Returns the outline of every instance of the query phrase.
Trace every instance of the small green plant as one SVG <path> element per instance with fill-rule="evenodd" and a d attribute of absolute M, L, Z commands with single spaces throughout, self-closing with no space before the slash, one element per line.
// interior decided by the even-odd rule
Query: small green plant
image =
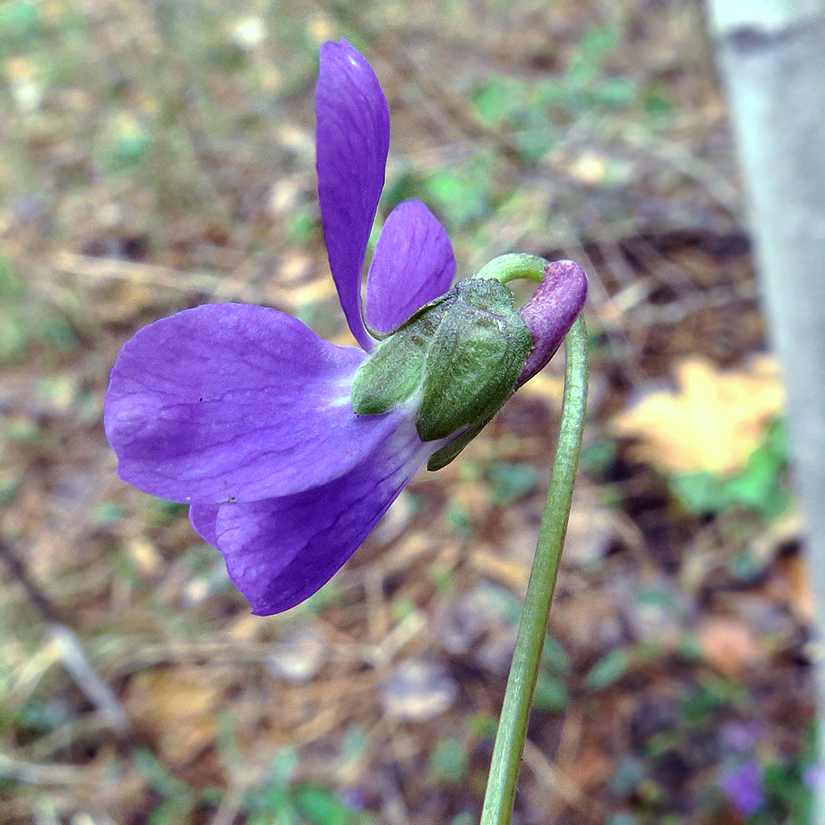
<path fill-rule="evenodd" d="M 133 757 L 137 767 L 152 790 L 161 797 L 161 801 L 149 814 L 148 825 L 174 825 L 188 822 L 197 803 L 196 795 L 190 787 L 176 777 L 148 749 L 142 748 L 134 752 Z"/>
<path fill-rule="evenodd" d="M 439 780 L 454 784 L 461 782 L 465 775 L 467 769 L 468 757 L 466 746 L 460 739 L 450 737 L 438 741 L 429 756 L 429 766 L 432 772 Z"/>
<path fill-rule="evenodd" d="M 505 506 L 509 505 L 531 493 L 536 488 L 537 476 L 535 467 L 529 464 L 519 464 L 503 462 L 497 462 L 490 465 L 487 471 L 487 479 L 493 503 Z"/>
<path fill-rule="evenodd" d="M 785 477 L 790 447 L 785 422 L 779 419 L 768 428 L 764 441 L 751 455 L 746 467 L 735 475 L 724 477 L 705 472 L 677 476 L 671 480 L 671 488 L 689 511 L 701 515 L 714 515 L 736 506 L 744 507 L 767 520 L 775 519 L 785 511 L 790 501 L 790 496 Z"/>
<path fill-rule="evenodd" d="M 341 795 L 330 789 L 316 783 L 293 783 L 293 777 L 297 762 L 297 753 L 292 749 L 285 749 L 278 754 L 273 762 L 269 779 L 264 786 L 248 794 L 244 806 L 248 814 L 247 825 L 271 825 L 276 822 L 280 825 L 369 825 L 373 822 L 371 815 L 354 810 Z"/>
<path fill-rule="evenodd" d="M 14 0 L 0 4 L 0 56 L 5 56 L 28 49 L 39 38 L 41 25 L 38 4 L 29 0 Z"/>
<path fill-rule="evenodd" d="M 545 640 L 536 687 L 534 702 L 536 707 L 547 712 L 554 713 L 563 711 L 570 702 L 569 680 L 572 670 L 568 657 L 561 646 L 552 636 L 548 635 Z"/>
<path fill-rule="evenodd" d="M 660 89 L 653 94 L 641 89 L 634 79 L 611 74 L 605 63 L 620 44 L 620 34 L 614 29 L 597 27 L 589 30 L 581 40 L 576 54 L 562 73 L 530 80 L 519 77 L 493 77 L 476 89 L 471 99 L 481 120 L 496 129 L 505 128 L 513 133 L 516 144 L 524 161 L 529 164 L 535 164 L 562 136 L 562 126 L 586 114 L 607 113 L 638 105 L 643 113 L 659 117 L 668 110 L 666 94 Z"/>

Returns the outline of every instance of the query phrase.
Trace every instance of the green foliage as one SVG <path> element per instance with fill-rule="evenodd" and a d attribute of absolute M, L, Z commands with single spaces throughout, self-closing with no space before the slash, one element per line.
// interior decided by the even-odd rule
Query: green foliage
<path fill-rule="evenodd" d="M 502 166 L 495 156 L 485 152 L 479 152 L 469 158 L 458 160 L 447 168 L 436 170 L 429 174 L 423 174 L 406 170 L 388 180 L 383 195 L 383 211 L 387 213 L 402 201 L 416 198 L 424 200 L 443 223 L 451 236 L 466 234 L 498 212 L 504 200 L 512 194 L 509 189 L 500 190 L 499 178 Z M 370 238 L 370 249 L 374 249 L 378 234 L 377 227 Z"/>
<path fill-rule="evenodd" d="M 466 507 L 457 502 L 451 502 L 446 506 L 445 515 L 448 523 L 454 531 L 466 537 L 471 537 L 473 534 L 473 525 L 472 518 Z"/>
<path fill-rule="evenodd" d="M 65 317 L 43 306 L 41 302 L 32 301 L 24 282 L 11 260 L 0 253 L 0 363 L 18 363 L 28 355 L 31 348 L 36 345 L 57 352 L 71 350 L 77 343 L 77 339 Z"/>
<path fill-rule="evenodd" d="M 568 684 L 572 669 L 568 658 L 562 647 L 551 635 L 546 635 L 542 654 L 541 663 L 535 690 L 534 705 L 541 710 L 551 713 L 555 713 L 563 711 L 569 703 L 571 698 Z"/>
<path fill-rule="evenodd" d="M 490 742 L 494 741 L 498 725 L 498 720 L 495 716 L 488 714 L 476 714 L 469 717 L 468 722 L 468 727 L 470 734 L 474 737 L 489 740 Z"/>
<path fill-rule="evenodd" d="M 779 761 L 768 764 L 764 769 L 763 778 L 763 786 L 766 802 L 762 809 L 748 820 L 748 825 L 773 825 L 778 822 L 788 825 L 809 825 L 812 821 L 812 807 L 813 797 L 811 789 L 806 781 L 806 769 L 811 769 L 816 765 L 814 753 L 811 751 L 800 758 L 788 761 Z"/>
<path fill-rule="evenodd" d="M 453 231 L 473 222 L 482 220 L 491 214 L 495 206 L 492 185 L 492 162 L 486 155 L 478 155 L 454 169 L 440 170 L 430 175 L 424 183 L 423 198 L 437 211 L 442 214 L 449 229 Z"/>
<path fill-rule="evenodd" d="M 493 503 L 506 506 L 515 502 L 532 492 L 536 488 L 537 476 L 536 468 L 528 464 L 516 464 L 504 462 L 490 464 L 487 470 L 487 480 L 491 490 L 491 499 Z"/>
<path fill-rule="evenodd" d="M 30 48 L 40 35 L 40 19 L 38 9 L 38 4 L 29 0 L 11 0 L 0 4 L 0 56 L 7 56 Z"/>
<path fill-rule="evenodd" d="M 362 825 L 371 821 L 368 816 L 357 813 L 334 791 L 315 783 L 293 784 L 293 778 L 298 759 L 295 749 L 285 749 L 278 754 L 273 762 L 268 782 L 262 787 L 248 794 L 244 806 L 248 813 L 247 825 L 271 825 L 276 822 L 280 825 Z"/>
<path fill-rule="evenodd" d="M 136 766 L 150 787 L 164 800 L 149 814 L 148 825 L 182 825 L 188 821 L 196 805 L 196 796 L 190 787 L 175 777 L 148 749 L 140 748 L 134 751 L 133 756 Z"/>
<path fill-rule="evenodd" d="M 609 439 L 600 439 L 584 446 L 580 459 L 581 468 L 588 474 L 595 477 L 603 477 L 616 461 L 616 442 Z"/>
<path fill-rule="evenodd" d="M 51 733 L 67 723 L 68 719 L 68 711 L 58 703 L 46 703 L 34 697 L 25 702 L 16 712 L 14 722 L 19 740 L 25 742 Z"/>
<path fill-rule="evenodd" d="M 291 213 L 287 227 L 287 237 L 291 245 L 309 246 L 317 242 L 320 236 L 320 225 L 317 216 L 313 210 L 298 207 Z"/>
<path fill-rule="evenodd" d="M 615 771 L 610 780 L 610 788 L 612 792 L 620 796 L 626 796 L 632 793 L 644 779 L 646 774 L 644 765 L 642 761 L 630 755 L 625 755 L 620 758 Z"/>
<path fill-rule="evenodd" d="M 562 678 L 545 670 L 539 670 L 534 697 L 534 706 L 539 709 L 551 713 L 562 712 L 570 702 L 570 693 L 566 683 Z"/>
<path fill-rule="evenodd" d="M 24 286 L 14 269 L 10 261 L 4 257 L 0 256 L 0 299 L 5 299 L 17 297 L 21 297 L 25 291 Z"/>
<path fill-rule="evenodd" d="M 618 812 L 620 813 L 613 814 L 607 822 L 606 825 L 640 825 L 640 820 L 634 816 L 625 812 Z"/>
<path fill-rule="evenodd" d="M 304 785 L 297 788 L 294 794 L 296 808 L 306 822 L 312 825 L 346 825 L 353 822 L 353 811 L 331 791 L 318 785 Z"/>
<path fill-rule="evenodd" d="M 149 133 L 145 125 L 137 118 L 130 113 L 121 111 L 111 115 L 103 124 L 97 138 L 95 152 L 97 162 L 105 172 L 118 172 L 131 169 L 143 163 L 147 158 L 150 147 Z"/>
<path fill-rule="evenodd" d="M 747 690 L 738 682 L 732 680 L 707 678 L 690 690 L 680 703 L 679 708 L 679 715 L 687 726 L 695 728 L 713 724 L 718 713 L 726 708 L 733 708 L 740 709 L 746 707 L 749 701 Z"/>
<path fill-rule="evenodd" d="M 632 651 L 627 648 L 618 648 L 607 653 L 594 664 L 585 677 L 585 685 L 591 689 L 598 690 L 606 688 L 620 680 L 628 670 L 633 661 Z"/>
<path fill-rule="evenodd" d="M 767 520 L 776 518 L 786 510 L 790 497 L 784 478 L 789 456 L 789 446 L 787 429 L 784 421 L 779 420 L 769 428 L 764 441 L 751 455 L 746 467 L 734 476 L 722 477 L 706 472 L 677 476 L 671 480 L 672 489 L 689 511 L 702 515 L 718 514 L 731 507 L 740 506 L 748 509 Z"/>
<path fill-rule="evenodd" d="M 659 118 L 673 111 L 666 94 L 661 88 L 643 90 L 632 78 L 611 75 L 606 63 L 620 44 L 618 31 L 608 28 L 592 28 L 581 39 L 577 53 L 562 73 L 533 80 L 517 77 L 494 76 L 474 91 L 472 101 L 480 118 L 495 129 L 506 128 L 512 132 L 523 159 L 529 164 L 538 162 L 545 153 L 553 147 L 561 134 L 560 127 L 585 115 L 607 113 L 636 106 L 642 115 L 647 114 Z"/>
<path fill-rule="evenodd" d="M 552 673 L 562 676 L 569 676 L 573 671 L 566 653 L 559 643 L 553 636 L 548 634 L 545 638 L 545 641 L 542 653 L 542 666 Z"/>
<path fill-rule="evenodd" d="M 462 781 L 467 770 L 468 758 L 466 746 L 461 740 L 452 737 L 439 740 L 429 755 L 429 767 L 438 779 L 450 783 L 458 783 Z"/>
<path fill-rule="evenodd" d="M 99 525 L 115 524 L 121 521 L 125 514 L 123 505 L 117 502 L 102 502 L 94 508 L 94 520 Z"/>

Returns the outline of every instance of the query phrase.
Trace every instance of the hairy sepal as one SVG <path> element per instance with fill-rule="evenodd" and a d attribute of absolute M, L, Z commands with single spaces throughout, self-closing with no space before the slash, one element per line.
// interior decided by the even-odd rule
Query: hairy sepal
<path fill-rule="evenodd" d="M 358 415 L 380 414 L 421 394 L 415 425 L 419 436 L 425 442 L 447 438 L 461 430 L 478 432 L 511 395 L 533 343 L 528 328 L 513 306 L 513 295 L 507 287 L 495 280 L 471 279 L 458 283 L 450 292 L 419 310 L 395 332 L 380 344 L 358 371 L 353 384 L 353 410 Z M 447 459 L 446 453 L 436 463 L 443 467 L 460 451 L 460 447 Z M 470 440 L 462 438 L 462 446 Z"/>

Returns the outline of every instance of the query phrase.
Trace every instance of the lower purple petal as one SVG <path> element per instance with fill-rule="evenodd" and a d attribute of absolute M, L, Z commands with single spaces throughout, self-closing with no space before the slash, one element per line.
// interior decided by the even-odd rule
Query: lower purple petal
<path fill-rule="evenodd" d="M 153 495 L 181 502 L 253 501 L 297 492 L 329 482 L 357 465 L 397 429 L 403 414 L 356 417 L 351 409 L 351 384 L 354 373 L 366 357 L 361 350 L 327 344 L 296 319 L 272 309 L 234 304 L 200 306 L 157 322 L 137 333 L 124 347 L 113 370 L 106 397 L 104 421 L 107 436 L 118 457 L 118 472 L 124 480 Z"/>
<path fill-rule="evenodd" d="M 195 530 L 202 539 L 209 544 L 216 547 L 217 543 L 216 522 L 219 509 L 223 505 L 211 504 L 194 504 L 190 506 L 189 513 L 190 522 Z"/>
<path fill-rule="evenodd" d="M 323 486 L 298 494 L 246 504 L 223 504 L 216 510 L 200 505 L 191 507 L 191 519 L 199 533 L 208 540 L 214 529 L 216 545 L 225 557 L 229 576 L 251 604 L 255 615 L 268 615 L 284 611 L 298 604 L 319 590 L 343 565 L 364 540 L 426 459 L 442 442 L 422 444 L 410 419 L 371 456 L 349 473 Z"/>
<path fill-rule="evenodd" d="M 368 324 L 375 332 L 390 333 L 422 306 L 447 292 L 455 275 L 456 263 L 448 234 L 424 203 L 415 200 L 401 203 L 388 216 L 379 238 L 370 267 L 367 282 L 365 316 Z"/>

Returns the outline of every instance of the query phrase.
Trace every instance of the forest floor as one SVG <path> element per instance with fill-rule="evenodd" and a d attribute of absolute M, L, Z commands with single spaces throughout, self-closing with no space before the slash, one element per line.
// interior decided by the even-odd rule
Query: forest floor
<path fill-rule="evenodd" d="M 100 424 L 107 377 L 121 345 L 141 326 L 177 310 L 217 300 L 265 304 L 294 314 L 329 341 L 350 343 L 326 263 L 315 188 L 313 91 L 321 42 L 345 36 L 368 57 L 388 96 L 394 131 L 381 217 L 403 198 L 426 200 L 451 233 L 462 278 L 504 251 L 578 260 L 590 276 L 591 387 L 585 448 L 513 821 L 523 825 L 807 825 L 812 767 L 811 605 L 789 475 L 780 375 L 766 341 L 727 116 L 699 3 L 635 0 L 339 3 L 85 0 L 9 0 L 0 7 L 0 549 L 0 825 L 270 825 L 471 825 L 477 821 L 558 427 L 563 358 L 523 388 L 458 460 L 438 473 L 421 472 L 343 571 L 311 601 L 283 615 L 258 619 L 228 581 L 221 556 L 193 533 L 183 506 L 155 500 L 120 481 Z"/>

